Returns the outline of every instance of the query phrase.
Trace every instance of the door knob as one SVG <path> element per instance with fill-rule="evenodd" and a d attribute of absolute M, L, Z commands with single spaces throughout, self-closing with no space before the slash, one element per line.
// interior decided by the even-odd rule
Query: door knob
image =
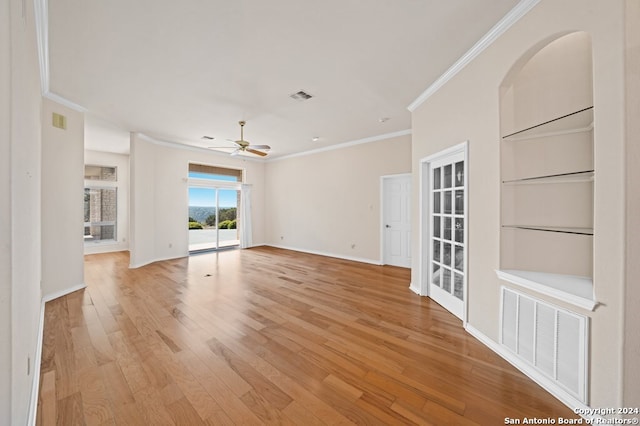
<path fill-rule="evenodd" d="M 386 228 L 390 228 L 391 226 L 387 224 L 385 226 Z"/>

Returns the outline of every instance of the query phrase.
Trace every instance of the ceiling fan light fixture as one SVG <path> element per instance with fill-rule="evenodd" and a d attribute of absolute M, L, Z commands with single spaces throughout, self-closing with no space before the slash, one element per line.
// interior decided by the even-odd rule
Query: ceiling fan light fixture
<path fill-rule="evenodd" d="M 248 153 L 263 157 L 268 155 L 268 153 L 263 151 L 268 151 L 272 148 L 268 145 L 253 145 L 248 141 L 244 140 L 243 130 L 246 123 L 243 119 L 237 123 L 240 125 L 240 139 L 235 141 L 229 140 L 229 141 L 234 143 L 236 147 L 221 146 L 217 146 L 207 147 L 210 149 L 233 149 L 235 150 L 229 154 L 232 156 L 236 156 L 241 154 Z"/>

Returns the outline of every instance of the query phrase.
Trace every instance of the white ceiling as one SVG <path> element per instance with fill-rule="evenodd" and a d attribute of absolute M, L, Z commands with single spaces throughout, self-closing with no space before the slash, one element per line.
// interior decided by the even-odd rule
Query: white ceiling
<path fill-rule="evenodd" d="M 128 131 L 137 131 L 156 139 L 200 147 L 233 145 L 226 139 L 239 139 L 238 120 L 246 120 L 245 137 L 250 143 L 271 145 L 271 158 L 408 130 L 411 126 L 407 106 L 452 65 L 517 4 L 518 0 L 327 0 L 314 2 L 297 0 L 178 0 L 122 0 L 94 1 L 48 0 L 49 50 L 49 91 L 87 109 L 86 148 L 117 152 L 128 151 Z M 314 97 L 303 102 L 291 99 L 289 95 L 303 89 Z M 214 141 L 201 140 L 203 134 L 215 137 Z"/>

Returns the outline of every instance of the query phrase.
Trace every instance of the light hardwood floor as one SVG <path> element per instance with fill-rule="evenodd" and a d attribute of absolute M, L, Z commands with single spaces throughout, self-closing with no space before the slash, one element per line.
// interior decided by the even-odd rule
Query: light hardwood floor
<path fill-rule="evenodd" d="M 371 265 L 265 247 L 246 250 L 233 250 L 156 263 L 135 270 L 128 269 L 128 256 L 125 252 L 86 256 L 85 264 L 86 288 L 46 304 L 37 425 L 139 425 L 366 424 L 503 425 L 506 417 L 573 417 L 571 411 L 461 329 L 461 322 L 429 299 L 415 295 L 409 290 L 410 270 Z"/>

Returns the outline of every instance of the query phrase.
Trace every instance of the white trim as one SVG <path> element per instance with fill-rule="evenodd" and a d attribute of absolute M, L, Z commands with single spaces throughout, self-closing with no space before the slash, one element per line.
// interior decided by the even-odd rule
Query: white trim
<path fill-rule="evenodd" d="M 415 286 L 413 282 L 411 282 L 409 286 L 410 291 L 411 291 L 418 295 L 422 295 L 420 293 L 420 290 L 418 286 Z"/>
<path fill-rule="evenodd" d="M 281 160 L 303 156 L 310 155 L 333 150 L 345 148 L 362 144 L 374 142 L 402 136 L 409 135 L 412 133 L 412 129 L 408 129 L 395 132 L 369 137 L 348 142 L 342 143 L 302 152 L 291 154 L 265 160 L 265 162 L 273 162 Z"/>
<path fill-rule="evenodd" d="M 464 168 L 465 172 L 464 181 L 464 236 L 464 277 L 463 326 L 466 326 L 468 318 L 469 303 L 468 278 L 469 238 L 468 234 L 469 212 L 469 172 L 469 139 L 462 142 L 425 157 L 419 161 L 419 224 L 418 272 L 419 282 L 417 285 L 419 295 L 430 296 L 429 283 L 424 284 L 428 273 L 429 264 L 425 265 L 425 258 L 428 257 L 430 250 L 430 238 L 426 238 L 427 242 L 426 247 L 424 232 L 428 229 L 425 224 L 430 210 L 430 196 L 425 197 L 424 177 L 424 170 L 430 163 L 455 154 L 464 153 Z M 426 189 L 430 195 L 428 185 Z M 427 212 L 427 218 L 423 217 Z M 429 174 L 426 179 L 430 179 Z"/>
<path fill-rule="evenodd" d="M 289 246 L 270 244 L 260 244 L 262 245 L 282 249 L 294 251 L 311 254 L 334 258 L 375 265 L 382 266 L 382 262 L 378 260 L 348 256 L 320 251 L 298 248 Z"/>
<path fill-rule="evenodd" d="M 88 111 L 86 108 L 67 99 L 57 94 L 50 91 L 46 91 L 48 92 L 42 94 L 44 97 L 78 112 L 84 113 Z"/>
<path fill-rule="evenodd" d="M 593 411 L 590 407 L 584 404 L 574 397 L 570 395 L 565 391 L 525 362 L 519 359 L 505 347 L 500 345 L 471 325 L 467 323 L 464 329 L 471 335 L 508 362 L 539 385 L 572 410 L 586 419 L 596 420 L 596 419 L 604 421 L 604 418 L 594 414 L 585 414 Z"/>
<path fill-rule="evenodd" d="M 34 0 L 34 16 L 36 32 L 37 49 L 40 71 L 40 78 L 41 92 L 42 96 L 67 107 L 79 112 L 87 112 L 86 108 L 50 91 L 50 75 L 49 52 L 49 37 L 48 14 L 48 0 Z"/>
<path fill-rule="evenodd" d="M 382 178 L 391 178 L 412 176 L 412 173 L 410 172 L 406 172 L 408 173 L 402 173 L 392 174 L 380 176 L 382 180 Z"/>
<path fill-rule="evenodd" d="M 564 290 L 566 287 L 581 288 L 588 288 L 589 293 L 593 294 L 593 286 L 591 278 L 569 275 L 554 274 L 528 271 L 508 270 L 495 270 L 498 278 L 511 283 L 534 291 L 587 310 L 593 311 L 598 304 L 593 298 L 589 298 Z"/>
<path fill-rule="evenodd" d="M 165 257 L 163 258 L 157 258 L 139 263 L 130 263 L 129 266 L 130 269 L 134 269 L 148 265 L 157 262 L 163 261 L 172 260 L 188 257 L 190 255 L 186 254 L 181 255 Z"/>
<path fill-rule="evenodd" d="M 86 284 L 83 283 L 45 296 L 41 297 L 41 303 L 40 314 L 38 324 L 37 339 L 35 353 L 33 358 L 32 371 L 32 381 L 31 392 L 29 402 L 27 425 L 32 426 L 36 425 L 37 407 L 39 396 L 40 377 L 44 329 L 45 305 L 48 302 L 76 291 L 86 288 Z"/>
<path fill-rule="evenodd" d="M 40 70 L 41 93 L 44 95 L 49 91 L 49 58 L 48 23 L 48 0 L 34 0 L 34 7 L 36 34 L 38 55 Z"/>
<path fill-rule="evenodd" d="M 594 128 L 591 122 L 590 125 L 586 127 L 574 129 L 570 129 L 559 131 L 555 131 L 531 135 L 517 136 L 518 135 L 510 136 L 505 136 L 502 138 L 504 141 L 515 142 L 524 141 L 543 138 L 548 138 L 554 136 L 559 136 L 573 134 L 591 132 Z M 524 133 L 527 131 L 519 132 L 520 133 Z"/>
<path fill-rule="evenodd" d="M 51 301 L 60 297 L 66 296 L 67 295 L 73 292 L 83 289 L 87 287 L 85 283 L 81 283 L 81 284 L 71 287 L 46 295 L 44 295 L 42 299 L 44 303 Z"/>
<path fill-rule="evenodd" d="M 104 241 L 106 242 L 85 243 L 84 248 L 84 255 L 111 253 L 125 251 L 129 251 L 129 245 L 124 241 Z"/>
<path fill-rule="evenodd" d="M 259 158 L 254 158 L 247 156 L 239 156 L 231 157 L 230 154 L 206 148 L 174 142 L 154 138 L 142 133 L 134 132 L 130 132 L 136 135 L 140 139 L 158 145 L 176 149 L 180 149 L 189 151 L 193 151 L 202 153 L 203 152 L 224 157 L 229 157 L 240 161 L 244 160 L 261 163 L 266 161 Z M 230 167 L 228 166 L 220 166 L 223 167 Z"/>
<path fill-rule="evenodd" d="M 486 49 L 514 24 L 529 12 L 532 8 L 538 4 L 540 0 L 522 0 L 510 11 L 493 27 L 468 51 L 461 57 L 443 74 L 436 80 L 419 96 L 407 107 L 409 111 L 413 112 L 431 96 L 435 93 Z"/>
<path fill-rule="evenodd" d="M 27 424 L 29 426 L 35 426 L 37 414 L 37 404 L 39 397 L 40 376 L 42 352 L 44 325 L 45 302 L 42 298 L 40 312 L 37 335 L 36 350 L 34 355 L 31 375 L 32 373 L 32 385 L 29 403 L 29 408 Z"/>
<path fill-rule="evenodd" d="M 434 161 L 439 159 L 456 153 L 461 152 L 467 149 L 469 143 L 468 139 L 462 142 L 442 150 L 421 159 L 420 164 Z"/>

